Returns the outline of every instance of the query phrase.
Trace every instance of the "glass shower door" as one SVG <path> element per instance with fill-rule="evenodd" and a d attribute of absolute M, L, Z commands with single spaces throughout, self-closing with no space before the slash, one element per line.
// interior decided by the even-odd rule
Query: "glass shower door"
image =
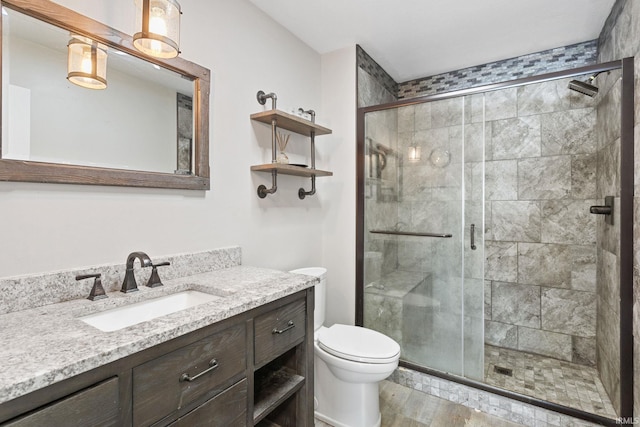
<path fill-rule="evenodd" d="M 366 113 L 365 118 L 365 181 L 364 326 L 383 332 L 399 342 L 402 350 L 402 359 L 411 363 L 458 375 L 481 379 L 483 372 L 483 186 L 484 134 L 482 97 L 476 99 L 460 97 Z"/>

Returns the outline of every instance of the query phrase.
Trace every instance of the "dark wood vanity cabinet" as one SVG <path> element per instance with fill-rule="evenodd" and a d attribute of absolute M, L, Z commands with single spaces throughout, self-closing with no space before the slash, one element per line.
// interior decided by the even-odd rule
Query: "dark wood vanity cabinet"
<path fill-rule="evenodd" d="M 137 426 L 146 426 L 154 424 L 193 402 L 214 396 L 246 377 L 247 364 L 246 345 L 246 325 L 242 322 L 200 340 L 133 368 L 133 424 Z"/>
<path fill-rule="evenodd" d="M 313 309 L 309 319 L 308 301 L 299 299 L 274 308 L 256 317 L 254 321 L 254 369 L 253 373 L 254 387 L 253 424 L 263 426 L 296 426 L 303 425 L 298 415 L 311 411 L 310 426 L 313 422 Z M 298 394 L 299 390 L 306 386 L 310 388 L 310 394 L 305 390 Z M 307 347 L 305 339 L 311 335 L 311 342 Z M 282 408 L 289 408 L 285 412 Z M 310 327 L 311 331 L 306 330 Z"/>
<path fill-rule="evenodd" d="M 118 378 L 114 377 L 72 394 L 62 399 L 30 413 L 14 421 L 10 421 L 4 425 L 14 427 L 47 426 L 59 426 L 70 425 L 69 420 L 74 419 L 73 423 L 78 426 L 98 426 L 117 425 L 120 420 L 120 414 Z"/>
<path fill-rule="evenodd" d="M 247 409 L 248 395 L 247 380 L 244 379 L 231 387 L 185 415 L 169 425 L 172 427 L 238 427 L 247 425 Z"/>
<path fill-rule="evenodd" d="M 252 426 L 313 427 L 313 287 L 190 333 L 0 405 L 0 425 L 13 427 L 52 426 L 162 426 L 184 427 L 205 426 Z"/>

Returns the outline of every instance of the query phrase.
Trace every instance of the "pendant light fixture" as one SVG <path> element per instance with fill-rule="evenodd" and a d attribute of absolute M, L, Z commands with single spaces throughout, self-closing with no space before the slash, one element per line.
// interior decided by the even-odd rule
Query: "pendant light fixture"
<path fill-rule="evenodd" d="M 68 72 L 67 79 L 71 82 L 79 86 L 91 89 L 105 89 L 107 86 L 106 74 L 107 64 L 107 56 L 106 47 L 100 45 L 96 42 L 87 38 L 77 36 L 73 36 L 68 44 Z"/>
<path fill-rule="evenodd" d="M 144 53 L 151 56 L 161 58 L 172 58 L 177 56 L 179 52 L 180 18 L 181 13 L 180 6 L 176 0 L 136 0 L 136 27 L 140 28 L 140 32 L 136 33 L 133 37 L 135 48 Z"/>

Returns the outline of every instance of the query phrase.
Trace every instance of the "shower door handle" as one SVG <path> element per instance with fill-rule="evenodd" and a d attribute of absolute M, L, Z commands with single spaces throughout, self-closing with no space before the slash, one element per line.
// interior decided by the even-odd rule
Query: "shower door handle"
<path fill-rule="evenodd" d="M 477 248 L 476 244 L 475 243 L 475 224 L 471 224 L 470 227 L 470 246 L 471 250 L 476 250 Z"/>

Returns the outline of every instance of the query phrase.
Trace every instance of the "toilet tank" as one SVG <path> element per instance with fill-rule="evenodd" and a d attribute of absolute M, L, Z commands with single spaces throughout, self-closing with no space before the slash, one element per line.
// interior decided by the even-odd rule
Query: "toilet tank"
<path fill-rule="evenodd" d="M 314 324 L 314 331 L 316 331 L 323 325 L 325 318 L 326 296 L 326 268 L 322 267 L 311 267 L 309 268 L 303 268 L 290 271 L 290 273 L 303 274 L 320 278 L 320 283 L 315 285 L 315 291 Z"/>

